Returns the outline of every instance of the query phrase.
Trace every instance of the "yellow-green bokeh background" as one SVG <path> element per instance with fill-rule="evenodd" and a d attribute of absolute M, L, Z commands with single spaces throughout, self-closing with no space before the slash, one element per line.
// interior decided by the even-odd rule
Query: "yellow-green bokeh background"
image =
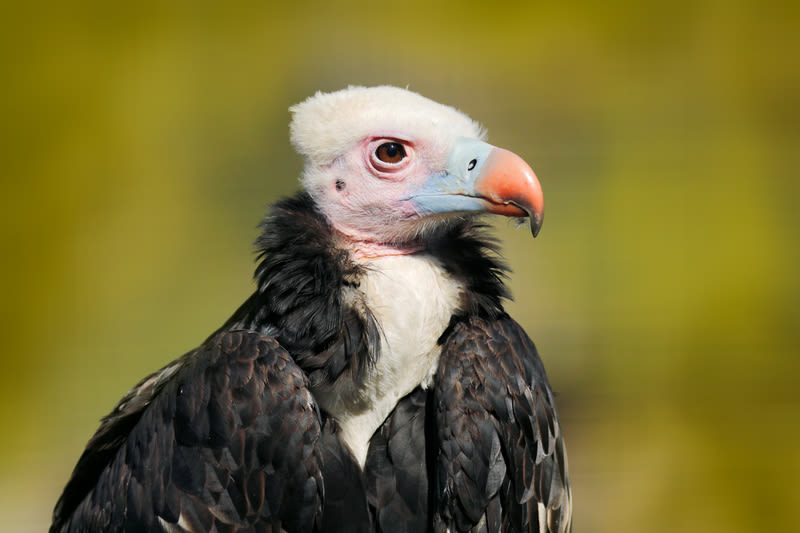
<path fill-rule="evenodd" d="M 57 3 L 2 7 L 3 176 L 2 185 L 2 359 L 0 363 L 0 513 L 3 531 L 43 531 L 54 503 L 96 422 L 136 380 L 199 343 L 249 294 L 257 223 L 268 203 L 295 190 L 301 163 L 287 142 L 288 107 L 315 92 L 357 84 L 395 83 L 460 108 L 487 126 L 491 142 L 512 149 L 533 164 L 543 184 L 548 214 L 539 240 L 503 221 L 497 223 L 513 270 L 511 310 L 536 340 L 557 392 L 573 476 L 576 533 L 612 532 L 798 531 L 800 456 L 800 275 L 800 203 L 797 170 L 800 153 L 800 30 L 797 7 L 759 2 L 497 2 L 287 3 L 279 7 L 217 5 L 209 2 Z"/>

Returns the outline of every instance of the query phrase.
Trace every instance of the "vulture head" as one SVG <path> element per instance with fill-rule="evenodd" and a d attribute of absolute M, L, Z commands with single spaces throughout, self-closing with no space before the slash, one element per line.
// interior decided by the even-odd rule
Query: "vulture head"
<path fill-rule="evenodd" d="M 478 124 L 454 108 L 440 104 L 407 90 L 386 86 L 374 87 L 352 87 L 332 93 L 319 93 L 292 108 L 293 118 L 290 128 L 292 143 L 305 159 L 303 185 L 343 242 L 353 244 L 353 249 L 370 250 L 377 255 L 402 253 L 431 232 L 464 215 L 485 212 L 514 217 L 529 217 L 532 234 L 536 236 L 542 223 L 543 211 L 542 191 L 534 172 L 519 156 L 484 142 L 484 133 Z"/>

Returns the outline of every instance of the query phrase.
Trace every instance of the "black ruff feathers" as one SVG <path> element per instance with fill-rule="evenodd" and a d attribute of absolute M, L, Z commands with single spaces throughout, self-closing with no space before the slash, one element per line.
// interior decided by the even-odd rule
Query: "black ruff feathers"
<path fill-rule="evenodd" d="M 236 312 L 222 329 L 252 329 L 275 337 L 293 356 L 299 365 L 308 375 L 312 386 L 329 385 L 346 372 L 351 372 L 356 380 L 380 354 L 380 328 L 367 308 L 354 309 L 343 300 L 343 289 L 347 286 L 357 286 L 365 268 L 353 262 L 348 252 L 335 246 L 331 229 L 306 192 L 276 203 L 261 225 L 262 232 L 256 241 L 259 262 L 255 273 L 258 289 Z M 470 217 L 455 225 L 447 226 L 427 238 L 425 252 L 439 260 L 451 274 L 465 281 L 466 289 L 458 316 L 477 315 L 492 319 L 504 315 L 502 300 L 508 296 L 503 280 L 505 268 L 496 254 L 496 245 Z"/>

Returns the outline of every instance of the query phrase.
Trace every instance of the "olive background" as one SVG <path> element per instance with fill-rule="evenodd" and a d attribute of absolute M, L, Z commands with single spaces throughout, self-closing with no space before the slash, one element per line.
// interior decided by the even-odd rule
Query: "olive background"
<path fill-rule="evenodd" d="M 0 372 L 0 515 L 6 531 L 45 531 L 54 503 L 98 421 L 137 380 L 197 345 L 227 318 L 252 290 L 253 241 L 267 205 L 297 189 L 302 162 L 288 143 L 288 107 L 315 93 L 354 85 L 397 84 L 462 110 L 488 128 L 490 142 L 517 152 L 533 166 L 544 188 L 546 215 L 539 239 L 504 219 L 493 219 L 512 270 L 510 311 L 536 341 L 556 393 L 570 459 L 576 533 L 797 531 L 800 469 L 800 197 L 797 184 L 800 141 L 800 19 L 796 3 L 730 1 L 610 2 L 317 2 L 271 3 L 143 2 L 127 5 L 104 2 L 31 2 L 0 7 L 2 143 L 2 284 Z"/>

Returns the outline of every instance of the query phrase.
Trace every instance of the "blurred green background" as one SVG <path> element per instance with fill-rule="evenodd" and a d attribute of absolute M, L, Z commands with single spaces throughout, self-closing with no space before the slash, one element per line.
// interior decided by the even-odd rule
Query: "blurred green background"
<path fill-rule="evenodd" d="M 677 1 L 663 3 L 620 2 L 425 2 L 381 3 L 298 2 L 277 7 L 200 2 L 139 2 L 126 8 L 109 2 L 35 3 L 0 8 L 4 173 L 2 184 L 2 360 L 0 364 L 0 515 L 6 531 L 43 531 L 54 503 L 97 422 L 137 380 L 193 347 L 225 320 L 250 291 L 256 225 L 268 204 L 296 189 L 301 163 L 287 141 L 288 107 L 317 92 L 355 84 L 395 83 L 461 109 L 488 127 L 490 141 L 518 153 L 531 163 L 544 185 L 547 213 L 540 239 L 501 220 L 497 226 L 513 269 L 511 310 L 536 340 L 557 393 L 573 476 L 576 533 L 611 532 L 798 531 L 800 440 L 800 200 L 797 171 L 800 155 L 800 27 L 796 3 Z"/>

